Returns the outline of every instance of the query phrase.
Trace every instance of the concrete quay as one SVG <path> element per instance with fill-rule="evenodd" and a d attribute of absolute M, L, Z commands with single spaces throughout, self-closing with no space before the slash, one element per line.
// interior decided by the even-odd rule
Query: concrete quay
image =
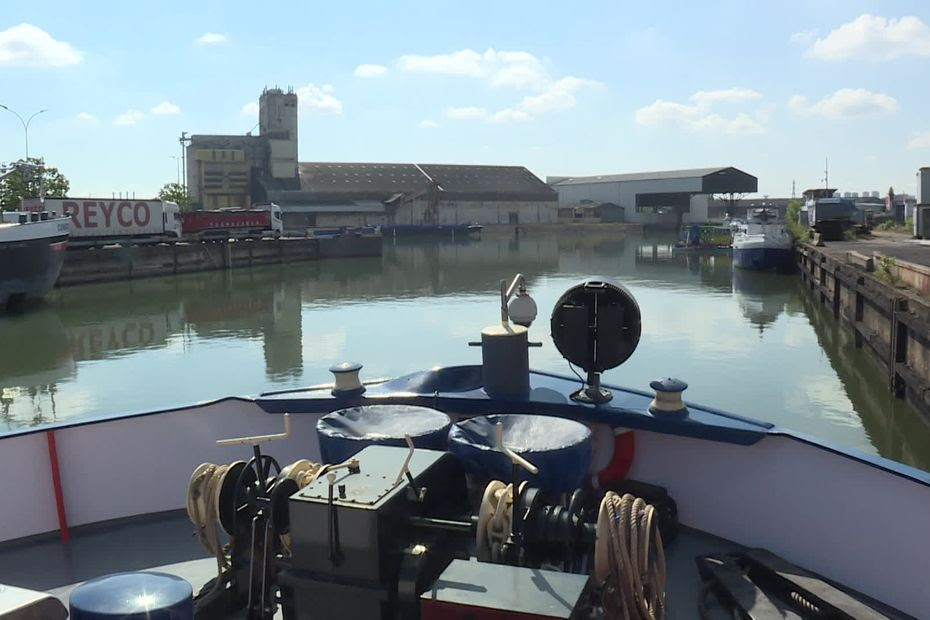
<path fill-rule="evenodd" d="M 930 419 L 930 247 L 902 240 L 877 237 L 866 241 L 832 242 L 822 248 L 804 242 L 796 248 L 797 259 L 803 281 L 820 303 L 832 308 L 833 316 L 854 331 L 856 347 L 866 347 L 887 373 L 889 389 L 897 396 L 905 399 L 920 413 Z"/>
<path fill-rule="evenodd" d="M 94 249 L 73 249 L 68 251 L 56 286 L 60 287 L 97 282 L 122 280 L 187 273 L 322 259 L 382 256 L 382 236 L 346 236 L 320 239 L 304 238 L 290 238 L 210 243 L 178 243 L 174 244 L 111 246 Z"/>

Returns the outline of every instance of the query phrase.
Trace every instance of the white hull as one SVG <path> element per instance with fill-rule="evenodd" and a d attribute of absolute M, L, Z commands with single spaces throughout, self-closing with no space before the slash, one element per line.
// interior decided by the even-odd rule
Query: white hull
<path fill-rule="evenodd" d="M 770 435 L 750 447 L 636 430 L 637 447 L 631 478 L 666 486 L 677 502 L 682 523 L 748 546 L 765 547 L 785 558 L 919 617 L 930 617 L 930 599 L 924 592 L 930 561 L 926 519 L 930 511 L 930 485 L 789 435 Z M 218 402 L 154 414 L 94 422 L 55 430 L 64 504 L 68 523 L 73 526 L 184 507 L 189 474 L 201 462 L 225 463 L 250 457 L 248 446 L 217 447 L 215 439 L 281 432 L 283 417 L 265 413 L 251 400 L 229 399 Z M 0 540 L 7 541 L 59 529 L 46 431 L 0 438 L 0 471 L 7 472 L 0 484 L 0 495 L 6 499 L 0 522 Z M 266 445 L 264 451 L 276 457 L 282 466 L 299 458 L 320 459 L 314 428 L 318 415 L 293 414 L 291 438 Z"/>

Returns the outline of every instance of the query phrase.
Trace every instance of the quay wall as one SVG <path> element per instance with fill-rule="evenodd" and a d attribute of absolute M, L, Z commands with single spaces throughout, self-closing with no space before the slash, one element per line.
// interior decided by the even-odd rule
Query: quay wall
<path fill-rule="evenodd" d="M 868 350 L 888 374 L 888 389 L 897 396 L 906 400 L 920 413 L 930 419 L 930 298 L 891 284 L 873 274 L 874 264 L 853 252 L 833 254 L 806 243 L 797 246 L 796 255 L 802 279 L 812 295 L 822 304 L 832 309 L 834 317 L 853 331 L 856 346 Z M 909 264 L 899 261 L 900 275 L 910 271 Z"/>
<path fill-rule="evenodd" d="M 346 237 L 323 239 L 293 238 L 207 243 L 179 243 L 171 245 L 134 245 L 76 249 L 68 250 L 56 287 L 68 286 L 88 283 L 132 279 L 168 275 L 332 258 L 342 258 L 380 256 L 382 251 L 382 240 L 380 236 L 358 237 Z"/>

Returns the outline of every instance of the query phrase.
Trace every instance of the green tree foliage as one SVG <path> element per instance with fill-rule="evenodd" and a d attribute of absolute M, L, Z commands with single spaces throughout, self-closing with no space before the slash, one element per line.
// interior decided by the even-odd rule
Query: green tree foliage
<path fill-rule="evenodd" d="M 67 195 L 70 184 L 66 177 L 56 168 L 43 165 L 42 160 L 37 158 L 29 158 L 27 164 L 18 166 L 17 170 L 0 180 L 0 210 L 15 210 L 19 208 L 22 200 L 26 198 L 36 198 L 41 196 L 52 197 L 63 197 Z"/>
<path fill-rule="evenodd" d="M 808 235 L 808 231 L 799 223 L 799 217 L 803 204 L 801 200 L 793 199 L 789 201 L 786 210 L 786 222 L 788 230 L 795 239 L 806 239 Z"/>
<path fill-rule="evenodd" d="M 177 203 L 182 211 L 189 210 L 191 200 L 189 193 L 186 187 L 177 183 L 166 183 L 159 191 L 157 195 L 158 199 Z"/>

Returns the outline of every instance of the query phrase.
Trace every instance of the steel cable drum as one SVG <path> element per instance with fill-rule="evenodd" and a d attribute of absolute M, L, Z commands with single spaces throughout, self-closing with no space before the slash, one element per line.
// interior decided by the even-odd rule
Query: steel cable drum
<path fill-rule="evenodd" d="M 565 418 L 524 414 L 495 414 L 475 417 L 455 424 L 449 434 L 449 451 L 459 457 L 468 472 L 480 480 L 496 479 L 508 482 L 512 480 L 513 470 L 510 458 L 498 450 L 496 425 L 499 421 L 503 427 L 504 445 L 528 460 L 540 470 L 535 476 L 521 468 L 519 472 L 519 480 L 528 480 L 530 485 L 539 487 L 547 496 L 553 497 L 581 486 L 590 467 L 592 454 L 591 432 L 585 424 Z"/>
<path fill-rule="evenodd" d="M 369 445 L 382 445 L 406 447 L 404 435 L 409 434 L 416 448 L 446 450 L 451 420 L 445 413 L 425 407 L 402 405 L 367 405 L 338 410 L 321 417 L 315 426 L 323 462 L 330 464 L 343 462 Z"/>
<path fill-rule="evenodd" d="M 630 357 L 638 345 L 641 333 L 641 312 L 635 299 L 625 287 L 605 282 L 592 280 L 584 282 L 571 288 L 561 296 L 554 307 L 550 322 L 551 336 L 558 351 L 570 362 L 586 371 L 599 373 L 620 365 Z"/>

